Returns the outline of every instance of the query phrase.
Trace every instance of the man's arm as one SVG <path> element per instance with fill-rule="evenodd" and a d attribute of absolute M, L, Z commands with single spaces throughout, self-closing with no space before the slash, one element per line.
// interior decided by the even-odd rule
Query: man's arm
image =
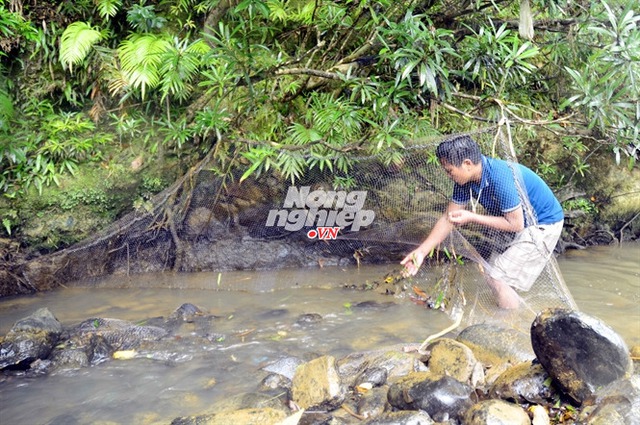
<path fill-rule="evenodd" d="M 415 275 L 422 264 L 427 255 L 449 235 L 453 226 L 450 220 L 451 215 L 464 210 L 464 206 L 450 201 L 447 211 L 437 222 L 426 239 L 422 242 L 420 246 L 410 253 L 399 263 L 405 267 L 404 275 Z"/>

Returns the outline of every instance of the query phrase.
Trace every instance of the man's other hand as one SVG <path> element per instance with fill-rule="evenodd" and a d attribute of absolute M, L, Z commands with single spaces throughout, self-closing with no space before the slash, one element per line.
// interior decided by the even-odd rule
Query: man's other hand
<path fill-rule="evenodd" d="M 418 250 L 414 250 L 403 259 L 400 264 L 404 266 L 404 270 L 402 272 L 403 277 L 413 276 L 417 273 L 424 260 L 424 255 Z"/>

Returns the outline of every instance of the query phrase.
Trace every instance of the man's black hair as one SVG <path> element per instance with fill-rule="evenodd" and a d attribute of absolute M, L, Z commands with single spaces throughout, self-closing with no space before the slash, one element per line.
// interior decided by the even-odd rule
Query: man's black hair
<path fill-rule="evenodd" d="M 459 167 L 465 159 L 470 159 L 473 164 L 478 164 L 481 160 L 481 152 L 479 147 L 475 141 L 469 136 L 465 135 L 443 141 L 436 149 L 436 156 L 441 161 L 445 160 L 446 162 L 455 166 Z"/>

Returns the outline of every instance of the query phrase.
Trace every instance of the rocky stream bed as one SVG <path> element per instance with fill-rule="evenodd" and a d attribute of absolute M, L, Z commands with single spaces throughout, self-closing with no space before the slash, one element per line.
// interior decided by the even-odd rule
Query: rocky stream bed
<path fill-rule="evenodd" d="M 531 325 L 530 334 L 487 324 L 476 324 L 434 340 L 420 352 L 417 345 L 398 345 L 337 357 L 330 355 L 310 355 L 306 358 L 286 356 L 262 367 L 256 375 L 255 392 L 230 395 L 227 399 L 213 403 L 207 411 L 166 420 L 173 425 L 262 424 L 302 425 L 321 424 L 445 424 L 450 425 L 547 424 L 631 425 L 640 423 L 640 377 L 633 367 L 640 354 L 640 347 L 628 347 L 623 339 L 605 323 L 584 313 L 563 309 L 548 309 L 539 313 Z M 167 317 L 157 317 L 139 322 L 93 317 L 71 326 L 63 326 L 46 307 L 16 322 L 0 342 L 0 379 L 37 379 L 66 370 L 100 366 L 103 362 L 135 359 L 139 352 L 151 353 L 170 350 L 173 345 L 188 343 L 176 333 L 187 324 L 198 330 L 189 336 L 204 342 L 219 339 L 212 326 L 216 318 L 193 304 L 183 304 Z M 323 319 L 313 314 L 299 316 L 299 322 L 311 326 Z"/>

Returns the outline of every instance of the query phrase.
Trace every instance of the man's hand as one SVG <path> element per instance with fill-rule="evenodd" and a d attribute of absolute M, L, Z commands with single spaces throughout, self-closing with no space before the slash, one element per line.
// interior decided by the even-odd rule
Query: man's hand
<path fill-rule="evenodd" d="M 402 276 L 406 277 L 415 275 L 418 271 L 423 262 L 425 257 L 419 249 L 416 249 L 409 254 L 402 260 L 400 264 L 404 266 L 404 270 L 402 272 Z"/>
<path fill-rule="evenodd" d="M 453 224 L 460 225 L 466 224 L 475 221 L 476 214 L 472 212 L 462 209 L 454 211 L 450 211 L 447 216 L 449 222 Z"/>

